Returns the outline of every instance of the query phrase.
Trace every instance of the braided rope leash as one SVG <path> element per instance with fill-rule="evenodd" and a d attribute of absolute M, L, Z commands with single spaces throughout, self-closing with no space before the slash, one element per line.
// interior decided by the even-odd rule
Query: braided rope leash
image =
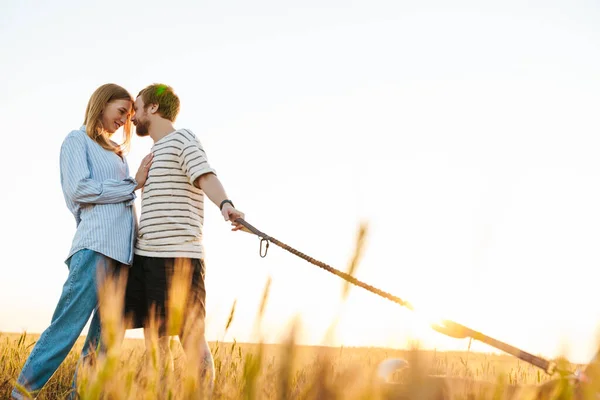
<path fill-rule="evenodd" d="M 267 254 L 269 243 L 271 242 L 291 253 L 351 283 L 368 291 L 411 310 L 415 310 L 409 302 L 382 290 L 363 282 L 349 274 L 336 269 L 299 251 L 284 243 L 262 232 L 241 218 L 239 218 L 234 221 L 243 225 L 246 229 L 260 238 L 260 256 L 264 258 Z"/>
<path fill-rule="evenodd" d="M 297 250 L 286 244 L 262 232 L 241 218 L 239 218 L 234 221 L 240 224 L 248 231 L 254 234 L 260 238 L 260 248 L 259 253 L 262 258 L 266 257 L 270 242 L 299 257 L 351 283 L 388 300 L 414 311 L 414 307 L 409 302 L 382 290 L 367 284 L 361 281 L 349 274 L 338 270 Z M 497 340 L 459 324 L 449 320 L 444 320 L 442 325 L 432 326 L 434 330 L 451 337 L 458 338 L 472 337 L 472 338 L 502 350 L 520 359 L 540 368 L 550 375 L 559 372 L 563 375 L 571 374 L 570 371 L 558 369 L 555 363 L 536 356 Z"/>

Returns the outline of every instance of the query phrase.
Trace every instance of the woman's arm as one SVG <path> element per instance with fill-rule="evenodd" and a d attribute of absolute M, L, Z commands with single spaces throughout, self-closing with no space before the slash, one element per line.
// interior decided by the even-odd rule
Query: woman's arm
<path fill-rule="evenodd" d="M 85 142 L 78 137 L 68 137 L 63 143 L 60 154 L 60 166 L 61 182 L 65 195 L 76 202 L 86 204 L 103 204 L 124 202 L 135 198 L 134 191 L 138 185 L 134 178 L 129 177 L 123 180 L 106 180 L 102 182 L 91 179 L 86 156 L 87 151 Z"/>

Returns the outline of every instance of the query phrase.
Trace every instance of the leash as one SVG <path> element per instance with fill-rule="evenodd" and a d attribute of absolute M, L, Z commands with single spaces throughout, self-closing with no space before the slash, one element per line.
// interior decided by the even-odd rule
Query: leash
<path fill-rule="evenodd" d="M 266 257 L 270 242 L 299 257 L 357 286 L 406 308 L 414 310 L 413 306 L 408 302 L 398 297 L 359 280 L 351 275 L 334 268 L 301 252 L 274 238 L 262 232 L 244 220 L 239 218 L 234 222 L 241 224 L 248 230 L 260 238 L 260 245 L 259 254 L 262 258 Z"/>
<path fill-rule="evenodd" d="M 556 363 L 534 355 L 517 348 L 455 322 L 450 320 L 444 320 L 440 325 L 431 325 L 434 330 L 447 336 L 460 339 L 469 337 L 487 344 L 512 355 L 545 371 L 547 374 L 552 375 L 556 372 L 564 376 L 573 372 L 558 367 Z M 408 302 L 396 296 L 363 282 L 349 274 L 336 269 L 297 250 L 273 237 L 262 232 L 241 218 L 239 218 L 234 221 L 244 226 L 247 230 L 260 238 L 260 244 L 259 253 L 260 257 L 265 258 L 267 254 L 270 242 L 295 255 L 351 283 L 388 300 L 414 311 L 414 307 Z"/>
<path fill-rule="evenodd" d="M 553 375 L 555 373 L 559 373 L 562 377 L 571 374 L 573 372 L 559 367 L 556 362 L 547 360 L 543 358 L 524 351 L 506 343 L 493 338 L 482 333 L 469 328 L 463 325 L 450 320 L 445 320 L 438 324 L 431 325 L 433 329 L 438 332 L 454 338 L 461 339 L 469 337 L 487 344 L 514 356 L 541 369 L 549 375 Z"/>

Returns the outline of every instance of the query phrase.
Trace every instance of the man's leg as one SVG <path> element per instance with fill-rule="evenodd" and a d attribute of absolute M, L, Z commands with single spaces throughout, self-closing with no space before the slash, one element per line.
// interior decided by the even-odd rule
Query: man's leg
<path fill-rule="evenodd" d="M 159 358 L 162 371 L 167 371 L 173 374 L 174 370 L 174 362 L 172 354 L 170 347 L 171 336 L 164 336 L 159 338 L 158 342 L 159 352 Z"/>
<path fill-rule="evenodd" d="M 194 366 L 198 368 L 199 373 L 198 377 L 202 383 L 208 384 L 208 389 L 212 390 L 215 379 L 215 370 L 213 357 L 209 346 L 205 338 L 204 334 L 186 334 L 181 340 L 187 358 L 195 359 Z"/>
<path fill-rule="evenodd" d="M 137 282 L 135 286 L 141 288 L 135 298 L 128 302 L 135 303 L 138 310 L 137 314 L 141 316 L 143 308 L 144 320 L 137 319 L 137 323 L 143 323 L 146 352 L 147 357 L 155 358 L 149 361 L 158 368 L 162 381 L 165 372 L 174 372 L 174 363 L 170 349 L 170 337 L 166 331 L 166 308 L 169 277 L 167 271 L 171 271 L 172 258 L 164 258 L 137 256 L 134 264 L 135 272 L 132 270 L 133 277 Z"/>
<path fill-rule="evenodd" d="M 188 357 L 197 358 L 200 377 L 201 381 L 207 381 L 211 390 L 214 384 L 215 376 L 213 356 L 205 337 L 205 320 L 206 310 L 205 303 L 206 299 L 205 278 L 205 270 L 204 261 L 199 259 L 189 259 L 189 261 L 177 263 L 182 267 L 191 268 L 191 283 L 188 298 L 187 310 L 185 316 L 185 322 L 180 336 L 185 353 Z"/>
<path fill-rule="evenodd" d="M 63 288 L 61 296 L 52 318 L 51 324 L 41 335 L 28 358 L 17 380 L 17 385 L 31 393 L 38 393 L 55 372 L 66 357 L 76 341 L 97 304 L 96 285 L 96 266 L 105 257 L 90 250 L 84 249 L 74 254 L 68 262 L 69 274 Z M 26 398 L 16 386 L 12 393 L 13 398 L 22 399 Z"/>

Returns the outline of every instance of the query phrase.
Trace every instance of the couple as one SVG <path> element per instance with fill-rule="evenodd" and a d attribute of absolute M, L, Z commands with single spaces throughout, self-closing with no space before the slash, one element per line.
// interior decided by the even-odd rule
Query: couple
<path fill-rule="evenodd" d="M 83 126 L 66 136 L 60 151 L 60 178 L 66 204 L 75 217 L 77 228 L 66 262 L 69 272 L 50 325 L 42 334 L 30 354 L 18 378 L 12 396 L 16 399 L 28 398 L 22 390 L 34 395 L 46 384 L 70 351 L 91 315 L 93 316 L 81 356 L 80 362 L 100 344 L 100 318 L 98 304 L 98 289 L 106 278 L 128 267 L 128 279 L 125 300 L 125 311 L 134 318 L 130 328 L 146 327 L 149 311 L 161 321 L 159 328 L 161 351 L 168 350 L 168 335 L 180 334 L 185 351 L 200 351 L 207 367 L 212 369 L 212 355 L 204 337 L 205 296 L 202 233 L 204 206 L 204 194 L 219 207 L 225 220 L 231 222 L 234 231 L 243 228 L 234 220 L 245 217 L 228 198 L 222 184 L 209 164 L 204 150 L 195 135 L 189 129 L 176 129 L 173 125 L 180 108 L 179 99 L 171 87 L 161 84 L 150 85 L 141 91 L 135 100 L 124 88 L 114 84 L 106 84 L 95 90 L 88 103 Z M 186 342 L 185 331 L 171 332 L 165 326 L 168 284 L 179 266 L 185 264 L 188 269 L 188 308 L 197 310 L 193 317 L 201 320 L 200 329 Z M 138 136 L 150 136 L 154 142 L 151 153 L 143 159 L 134 179 L 130 175 L 124 153 L 130 144 L 132 122 Z M 142 209 L 138 231 L 134 207 L 135 191 L 142 189 Z M 120 145 L 109 139 L 122 126 L 125 141 Z"/>

